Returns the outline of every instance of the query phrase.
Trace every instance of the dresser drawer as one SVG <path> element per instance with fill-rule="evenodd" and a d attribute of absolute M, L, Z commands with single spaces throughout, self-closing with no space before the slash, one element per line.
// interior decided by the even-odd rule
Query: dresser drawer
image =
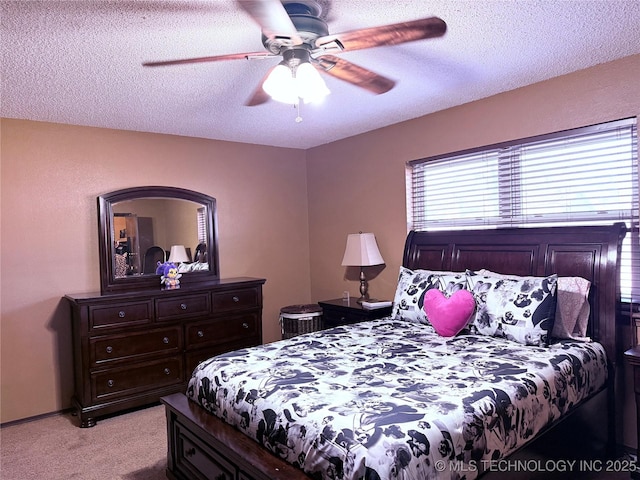
<path fill-rule="evenodd" d="M 221 345 L 217 345 L 196 350 L 188 351 L 186 354 L 186 370 L 187 380 L 189 379 L 193 371 L 199 363 L 217 355 L 235 350 L 255 346 L 261 344 L 261 340 L 259 336 L 255 336 L 253 337 L 248 337 L 241 340 Z"/>
<path fill-rule="evenodd" d="M 93 401 L 102 401 L 113 398 L 124 397 L 138 393 L 173 385 L 178 385 L 184 382 L 183 356 L 174 356 L 168 358 L 134 364 L 120 368 L 113 368 L 95 373 L 91 375 Z"/>
<path fill-rule="evenodd" d="M 178 470 L 185 474 L 187 478 L 207 480 L 213 479 L 218 480 L 235 480 L 237 468 L 232 464 L 204 444 L 185 427 L 177 421 L 174 425 L 175 431 L 174 433 L 176 441 L 176 466 Z"/>
<path fill-rule="evenodd" d="M 115 363 L 122 361 L 140 360 L 146 357 L 161 354 L 169 355 L 180 353 L 183 348 L 182 327 L 178 325 L 173 327 L 138 332 L 96 337 L 90 339 L 90 346 L 91 366 L 94 367 L 109 363 Z"/>
<path fill-rule="evenodd" d="M 190 349 L 208 345 L 224 344 L 248 338 L 259 336 L 259 314 L 252 312 L 241 315 L 231 315 L 203 322 L 197 322 L 191 323 L 186 326 L 186 349 Z"/>
<path fill-rule="evenodd" d="M 210 312 L 210 298 L 208 293 L 201 294 L 159 299 L 156 300 L 157 317 L 158 321 L 164 321 L 206 315 Z"/>
<path fill-rule="evenodd" d="M 89 307 L 89 328 L 94 330 L 112 327 L 117 327 L 139 325 L 151 323 L 153 316 L 153 307 L 151 301 L 145 301 L 143 302 L 137 302 L 125 303 L 114 305 L 93 305 Z"/>
<path fill-rule="evenodd" d="M 323 307 L 323 319 L 325 328 L 332 328 L 338 326 L 361 322 L 367 320 L 366 314 L 359 312 L 347 312 L 336 310 L 329 310 Z"/>
<path fill-rule="evenodd" d="M 259 304 L 259 288 L 247 288 L 243 289 L 221 292 L 213 292 L 213 307 L 214 313 L 219 311 L 230 310 L 241 308 L 256 308 Z"/>

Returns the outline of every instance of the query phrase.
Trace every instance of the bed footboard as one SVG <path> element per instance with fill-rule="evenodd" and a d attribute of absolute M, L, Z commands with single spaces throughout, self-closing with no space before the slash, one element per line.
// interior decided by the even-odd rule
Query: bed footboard
<path fill-rule="evenodd" d="M 187 399 L 183 393 L 177 393 L 161 399 L 166 408 L 168 436 L 167 477 L 173 480 L 310 480 L 304 473 L 276 457 L 249 438 Z M 534 440 L 509 456 L 511 460 L 535 461 L 539 459 L 550 460 L 611 459 L 607 451 L 607 416 L 600 413 L 606 411 L 607 395 L 606 389 L 585 402 L 565 418 L 553 425 Z M 488 480 L 498 480 L 504 478 L 504 471 L 489 469 L 481 478 Z M 527 472 L 528 480 L 545 479 L 545 472 Z"/>
<path fill-rule="evenodd" d="M 209 480 L 310 480 L 305 474 L 274 456 L 250 439 L 188 400 L 184 394 L 178 393 L 160 399 L 166 408 L 168 436 L 167 477 L 174 480 L 204 479 Z"/>

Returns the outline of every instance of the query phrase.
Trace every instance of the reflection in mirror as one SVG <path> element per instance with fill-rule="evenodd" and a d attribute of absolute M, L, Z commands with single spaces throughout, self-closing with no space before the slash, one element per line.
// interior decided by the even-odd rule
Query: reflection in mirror
<path fill-rule="evenodd" d="M 180 259 L 180 273 L 210 269 L 203 254 L 194 259 L 194 253 L 206 245 L 206 229 L 205 206 L 188 200 L 159 198 L 143 198 L 113 203 L 114 272 L 116 278 L 131 275 L 157 275 L 158 264 L 169 259 L 168 253 L 172 246 L 181 245 L 185 247 L 187 259 Z"/>
<path fill-rule="evenodd" d="M 214 198 L 194 191 L 172 187 L 140 187 L 116 191 L 98 197 L 101 282 L 101 290 L 103 294 L 159 287 L 158 264 L 170 260 L 169 253 L 175 246 L 174 251 L 184 251 L 186 255 L 175 260 L 181 274 L 181 285 L 204 284 L 218 279 L 219 269 L 217 243 L 216 202 Z"/>

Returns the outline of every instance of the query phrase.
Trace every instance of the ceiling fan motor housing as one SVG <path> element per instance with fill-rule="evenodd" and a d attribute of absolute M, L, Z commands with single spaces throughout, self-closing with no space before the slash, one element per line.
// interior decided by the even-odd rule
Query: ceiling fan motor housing
<path fill-rule="evenodd" d="M 319 4 L 314 1 L 284 1 L 283 5 L 304 44 L 311 49 L 315 48 L 315 41 L 318 37 L 325 36 L 329 34 L 327 23 L 320 17 L 322 10 Z M 293 46 L 290 38 L 285 36 L 281 37 L 277 36 L 270 39 L 263 34 L 262 37 L 262 43 L 268 51 L 276 55 L 280 55 L 283 51 Z M 302 47 L 298 44 L 297 48 Z"/>

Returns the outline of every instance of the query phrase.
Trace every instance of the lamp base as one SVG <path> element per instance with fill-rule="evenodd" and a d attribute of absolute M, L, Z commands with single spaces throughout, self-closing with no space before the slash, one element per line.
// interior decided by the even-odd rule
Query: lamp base
<path fill-rule="evenodd" d="M 364 272 L 362 268 L 361 266 L 359 279 L 360 281 L 360 286 L 359 290 L 361 295 L 359 299 L 358 298 L 357 303 L 361 304 L 364 301 L 368 301 L 369 297 L 368 292 L 368 286 Z"/>

